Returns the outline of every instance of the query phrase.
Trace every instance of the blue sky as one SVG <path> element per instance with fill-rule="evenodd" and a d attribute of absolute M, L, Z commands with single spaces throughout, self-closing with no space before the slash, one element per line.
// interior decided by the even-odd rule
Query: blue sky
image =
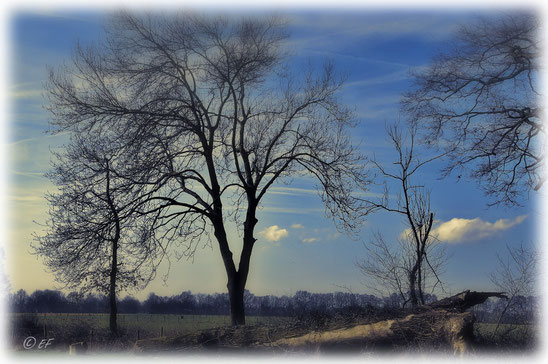
<path fill-rule="evenodd" d="M 288 45 L 294 55 L 295 64 L 332 60 L 337 68 L 349 76 L 339 96 L 345 103 L 356 108 L 359 124 L 353 133 L 354 140 L 359 142 L 363 153 L 370 155 L 374 152 L 381 163 L 390 161 L 395 157 L 386 139 L 385 124 L 399 120 L 398 105 L 401 94 L 410 88 L 409 70 L 426 66 L 434 54 L 448 46 L 451 35 L 461 23 L 471 20 L 477 13 L 468 12 L 386 11 L 355 11 L 296 11 L 284 13 L 290 21 L 291 38 Z M 41 232 L 38 224 L 47 218 L 47 207 L 43 195 L 54 187 L 42 175 L 49 168 L 50 148 L 60 147 L 66 140 L 64 135 L 54 136 L 46 135 L 49 115 L 43 110 L 42 84 L 47 78 L 46 65 L 55 67 L 69 61 L 76 40 L 85 45 L 102 38 L 102 23 L 107 14 L 99 12 L 43 12 L 39 13 L 15 13 L 11 19 L 9 50 L 10 78 L 8 88 L 10 107 L 7 117 L 8 127 L 8 241 L 6 245 L 9 264 L 7 274 L 13 291 L 22 288 L 28 291 L 55 287 L 51 274 L 45 272 L 40 259 L 29 254 L 33 231 Z M 292 295 L 298 290 L 317 292 L 333 292 L 344 286 L 355 292 L 368 292 L 354 263 L 367 255 L 362 243 L 369 241 L 374 231 L 382 231 L 388 239 L 395 239 L 406 227 L 400 216 L 381 212 L 370 216 L 355 240 L 338 232 L 331 220 L 327 219 L 312 182 L 298 179 L 289 185 L 276 186 L 265 201 L 259 214 L 258 241 L 253 254 L 247 289 L 256 294 Z M 491 289 L 487 274 L 495 268 L 497 253 L 505 254 L 505 245 L 530 244 L 536 242 L 538 221 L 542 217 L 536 194 L 521 208 L 487 207 L 488 200 L 474 181 L 453 178 L 439 179 L 440 163 L 433 163 L 417 177 L 417 182 L 427 185 L 432 191 L 431 200 L 439 226 L 452 227 L 451 233 L 445 233 L 447 249 L 451 256 L 444 275 L 448 290 L 454 293 L 463 289 Z M 218 250 L 214 243 L 198 250 L 193 262 L 172 260 L 168 279 L 165 283 L 159 277 L 144 291 L 132 294 L 143 299 L 151 291 L 167 295 L 186 290 L 208 293 L 226 291 L 226 278 Z M 234 241 L 238 240 L 236 229 L 229 226 L 229 236 Z"/>

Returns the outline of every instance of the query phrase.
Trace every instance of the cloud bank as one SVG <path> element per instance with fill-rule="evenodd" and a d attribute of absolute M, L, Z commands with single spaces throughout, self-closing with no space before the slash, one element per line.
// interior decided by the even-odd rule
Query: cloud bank
<path fill-rule="evenodd" d="M 259 232 L 259 235 L 268 241 L 270 241 L 274 242 L 288 236 L 288 232 L 286 229 L 282 229 L 277 226 L 278 225 L 273 225 Z"/>

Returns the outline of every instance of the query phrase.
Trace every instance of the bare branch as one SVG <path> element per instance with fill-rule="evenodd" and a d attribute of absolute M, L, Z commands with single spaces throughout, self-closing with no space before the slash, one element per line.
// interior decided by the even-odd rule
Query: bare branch
<path fill-rule="evenodd" d="M 519 13 L 488 20 L 484 19 L 462 27 L 456 37 L 453 50 L 438 56 L 426 70 L 415 73 L 415 90 L 406 94 L 403 103 L 403 110 L 410 118 L 411 124 L 421 132 L 427 144 L 443 149 L 449 157 L 444 173 L 445 177 L 457 169 L 460 176 L 465 169 L 482 184 L 486 193 L 494 199 L 493 204 L 520 205 L 522 196 L 532 190 L 538 190 L 545 178 L 541 173 L 544 163 L 543 143 L 546 137 L 538 105 L 540 96 L 538 92 L 540 47 L 537 36 L 538 20 L 531 14 Z"/>

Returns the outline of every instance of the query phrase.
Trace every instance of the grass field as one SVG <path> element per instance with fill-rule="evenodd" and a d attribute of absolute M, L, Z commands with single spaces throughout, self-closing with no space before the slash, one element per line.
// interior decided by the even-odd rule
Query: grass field
<path fill-rule="evenodd" d="M 21 349 L 23 340 L 31 335 L 39 340 L 46 337 L 54 338 L 58 349 L 65 350 L 69 344 L 80 341 L 90 342 L 100 345 L 107 343 L 109 334 L 109 314 L 88 314 L 54 313 L 42 314 L 10 314 L 10 334 L 14 348 Z M 202 330 L 230 325 L 230 317 L 217 315 L 191 315 L 147 314 L 118 314 L 118 326 L 124 346 L 139 339 L 143 339 L 164 336 L 178 336 Z M 282 317 L 248 316 L 245 321 L 249 325 L 261 324 L 276 325 L 290 322 L 292 318 Z"/>
<path fill-rule="evenodd" d="M 487 349 L 502 350 L 512 350 L 517 349 L 522 350 L 530 349 L 535 346 L 538 335 L 538 325 L 524 324 L 501 324 L 495 333 L 496 324 L 482 323 L 474 323 L 474 334 L 478 347 L 482 347 Z"/>
<path fill-rule="evenodd" d="M 230 317 L 218 315 L 186 315 L 152 314 L 118 314 L 118 325 L 121 330 L 135 332 L 139 329 L 144 333 L 152 333 L 157 332 L 160 337 L 162 327 L 165 336 L 170 336 L 200 330 L 222 326 L 230 325 Z M 79 313 L 75 314 L 67 313 L 55 314 L 51 313 L 41 314 L 31 314 L 37 316 L 39 326 L 47 325 L 51 328 L 61 326 L 59 327 L 81 324 L 97 330 L 109 329 L 109 314 L 83 314 Z M 274 324 L 289 320 L 289 318 L 260 316 L 247 316 L 246 323 L 251 325 L 256 324 Z M 19 315 L 24 316 L 30 314 L 12 314 L 15 316 Z"/>
<path fill-rule="evenodd" d="M 54 338 L 54 346 L 50 347 L 48 351 L 63 352 L 68 352 L 68 346 L 73 343 L 84 342 L 91 348 L 99 351 L 130 350 L 138 339 L 144 339 L 164 337 L 172 337 L 195 333 L 201 335 L 203 330 L 230 326 L 230 316 L 208 315 L 118 314 L 119 337 L 113 338 L 109 333 L 109 314 L 12 314 L 8 316 L 11 322 L 8 333 L 10 334 L 13 348 L 19 351 L 37 351 L 37 349 L 29 350 L 23 350 L 23 343 L 25 339 L 32 336 L 39 341 L 45 338 Z M 538 325 L 501 325 L 494 334 L 496 324 L 476 323 L 474 326 L 475 342 L 474 346 L 479 350 L 492 350 L 500 352 L 533 348 L 537 335 Z M 248 316 L 246 320 L 248 327 L 259 324 L 264 326 L 256 326 L 257 331 L 251 331 L 254 335 L 265 330 L 271 333 L 277 331 L 283 332 L 284 328 L 292 327 L 295 322 L 294 318 L 282 317 Z"/>

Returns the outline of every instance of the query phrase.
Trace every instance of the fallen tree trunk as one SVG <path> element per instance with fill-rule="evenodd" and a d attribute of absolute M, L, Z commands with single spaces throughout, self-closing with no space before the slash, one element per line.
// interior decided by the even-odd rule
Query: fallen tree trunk
<path fill-rule="evenodd" d="M 319 332 L 313 332 L 302 336 L 282 339 L 267 345 L 289 351 L 310 350 L 316 350 L 325 351 L 342 349 L 355 350 L 397 349 L 425 350 L 434 349 L 443 350 L 449 348 L 455 353 L 463 354 L 467 349 L 469 342 L 473 335 L 474 316 L 470 313 L 456 313 L 443 310 L 434 310 L 415 314 L 411 314 L 399 319 L 381 321 L 376 323 L 356 326 L 349 328 Z"/>
<path fill-rule="evenodd" d="M 340 348 L 351 348 L 365 350 L 384 348 L 399 348 L 423 350 L 434 349 L 451 349 L 453 353 L 464 354 L 473 338 L 473 330 L 474 316 L 465 310 L 483 302 L 490 297 L 505 297 L 501 292 L 472 292 L 468 290 L 458 294 L 438 301 L 431 304 L 411 309 L 405 317 L 392 319 L 353 327 L 321 332 L 312 332 L 301 336 L 281 339 L 274 342 L 269 346 L 281 348 L 285 350 L 326 350 Z"/>

